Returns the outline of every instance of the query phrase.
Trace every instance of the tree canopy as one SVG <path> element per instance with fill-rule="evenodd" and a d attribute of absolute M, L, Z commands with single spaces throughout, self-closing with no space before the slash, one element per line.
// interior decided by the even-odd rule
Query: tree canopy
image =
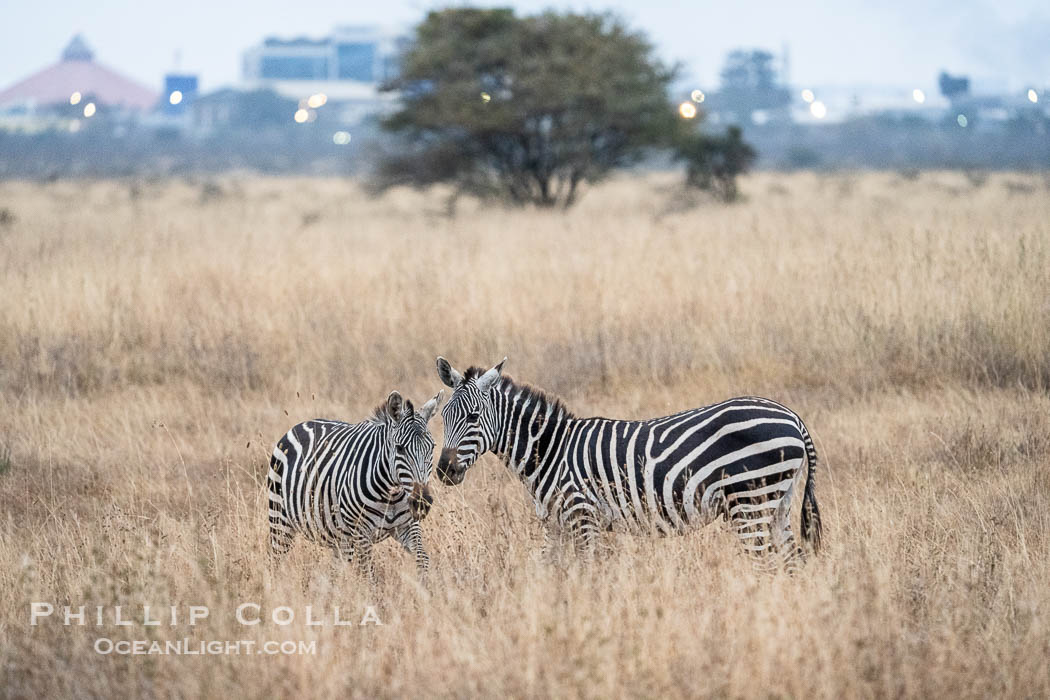
<path fill-rule="evenodd" d="M 511 9 L 455 9 L 431 12 L 417 28 L 414 39 L 401 59 L 399 76 L 384 87 L 401 93 L 400 109 L 385 120 L 384 127 L 403 136 L 400 149 L 383 158 L 378 174 L 380 187 L 402 184 L 423 186 L 439 182 L 451 182 L 459 192 L 506 197 L 515 203 L 532 203 L 542 206 L 571 205 L 578 195 L 580 184 L 598 181 L 612 169 L 635 161 L 648 146 L 666 144 L 675 127 L 676 116 L 666 92 L 675 71 L 654 58 L 652 46 L 643 35 L 629 30 L 620 20 L 608 14 L 543 14 L 518 18 Z"/>

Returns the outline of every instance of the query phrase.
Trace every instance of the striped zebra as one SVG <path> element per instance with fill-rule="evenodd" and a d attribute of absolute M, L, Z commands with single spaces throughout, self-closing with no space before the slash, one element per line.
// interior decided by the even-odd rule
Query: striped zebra
<path fill-rule="evenodd" d="M 430 560 L 422 545 L 420 524 L 433 502 L 428 485 L 435 445 L 427 425 L 442 400 L 443 390 L 417 410 L 395 390 L 364 422 L 353 424 L 331 420 L 311 420 L 296 425 L 278 441 L 271 457 L 268 484 L 270 548 L 275 558 L 287 552 L 297 532 L 329 546 L 350 562 L 355 557 L 362 572 L 372 579 L 372 545 L 392 535 L 407 550 L 414 555 L 421 574 L 425 576 Z"/>
<path fill-rule="evenodd" d="M 616 528 L 665 534 L 682 533 L 724 516 L 746 550 L 755 556 L 758 566 L 795 568 L 802 550 L 795 546 L 789 511 L 794 489 L 807 466 L 801 525 L 802 536 L 816 550 L 820 543 L 821 523 L 814 492 L 815 447 L 800 416 L 774 401 L 754 397 L 738 398 L 656 419 L 639 421 L 576 417 L 558 400 L 501 374 L 505 360 L 486 371 L 475 367 L 460 375 L 443 357 L 436 360 L 439 377 L 453 392 L 443 410 L 445 436 L 437 476 L 448 485 L 458 485 L 481 454 L 491 450 L 521 479 L 533 498 L 537 514 L 555 533 L 568 533 L 580 550 L 591 551 L 598 530 Z"/>

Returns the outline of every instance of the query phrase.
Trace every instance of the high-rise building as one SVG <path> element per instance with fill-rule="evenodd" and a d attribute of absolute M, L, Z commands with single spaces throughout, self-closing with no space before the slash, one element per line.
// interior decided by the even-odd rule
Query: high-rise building
<path fill-rule="evenodd" d="M 246 51 L 243 60 L 243 73 L 246 81 L 253 84 L 269 84 L 280 91 L 285 83 L 321 82 L 344 83 L 345 91 L 353 92 L 356 83 L 359 95 L 364 88 L 373 89 L 380 83 L 393 76 L 397 43 L 395 36 L 373 27 L 350 26 L 336 28 L 330 36 L 317 39 L 301 37 L 289 39 L 267 38 L 261 44 Z"/>
<path fill-rule="evenodd" d="M 330 36 L 319 38 L 267 38 L 261 44 L 247 50 L 243 57 L 244 87 L 250 90 L 269 89 L 283 97 L 298 101 L 301 109 L 331 102 L 331 106 L 324 110 L 328 116 L 336 115 L 340 123 L 354 124 L 369 115 L 385 111 L 393 104 L 394 96 L 379 90 L 383 82 L 395 76 L 398 51 L 404 40 L 380 28 L 367 26 L 343 26 L 334 28 Z M 313 119 L 312 112 L 300 111 L 298 118 Z"/>

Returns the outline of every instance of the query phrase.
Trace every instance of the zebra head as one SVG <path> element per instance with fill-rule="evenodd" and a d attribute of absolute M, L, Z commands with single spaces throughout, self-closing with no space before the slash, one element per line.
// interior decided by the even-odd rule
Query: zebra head
<path fill-rule="evenodd" d="M 394 390 L 388 397 L 385 408 L 389 418 L 389 428 L 386 444 L 388 463 L 393 465 L 393 472 L 396 482 L 392 495 L 408 492 L 410 511 L 414 519 L 422 520 L 428 513 L 433 501 L 428 485 L 433 466 L 434 443 L 427 424 L 436 412 L 444 393 L 440 392 L 424 404 L 419 411 L 415 411 L 411 401 L 403 400 L 401 394 Z"/>
<path fill-rule="evenodd" d="M 463 481 L 467 469 L 472 466 L 480 455 L 492 448 L 497 432 L 497 417 L 493 391 L 497 384 L 506 358 L 486 372 L 472 371 L 465 377 L 457 371 L 442 357 L 437 357 L 438 375 L 444 384 L 454 390 L 442 412 L 444 427 L 444 446 L 439 458 L 438 475 L 442 482 L 448 485 L 458 485 Z"/>

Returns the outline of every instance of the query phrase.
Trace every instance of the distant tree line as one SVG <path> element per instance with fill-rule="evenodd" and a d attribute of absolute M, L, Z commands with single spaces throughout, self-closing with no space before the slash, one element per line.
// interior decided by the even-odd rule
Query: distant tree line
<path fill-rule="evenodd" d="M 587 187 L 632 164 L 683 166 L 685 184 L 729 202 L 738 196 L 737 178 L 751 168 L 999 168 L 1050 169 L 1050 117 L 1043 104 L 1025 103 L 1006 119 L 988 123 L 981 111 L 988 101 L 971 95 L 968 77 L 942 72 L 938 86 L 953 108 L 938 122 L 912 114 L 869 114 L 818 125 L 791 122 L 791 97 L 772 53 L 759 49 L 739 49 L 727 55 L 717 90 L 679 103 L 670 97 L 678 78 L 676 68 L 659 62 L 649 41 L 611 14 L 547 13 L 522 17 L 507 9 L 450 9 L 429 14 L 404 46 L 398 77 L 383 87 L 400 97 L 396 113 L 348 126 L 338 110 L 321 109 L 305 124 L 292 122 L 298 103 L 268 90 L 223 90 L 199 97 L 192 106 L 196 128 L 147 125 L 100 106 L 94 118 L 77 120 L 75 134 L 66 129 L 83 110 L 65 104 L 55 109 L 62 130 L 23 132 L 0 131 L 0 177 L 54 178 L 70 176 L 157 176 L 244 170 L 272 173 L 362 175 L 379 191 L 395 186 L 451 185 L 454 192 L 543 207 L 570 207 Z M 717 114 L 722 130 L 713 129 L 706 113 Z"/>

